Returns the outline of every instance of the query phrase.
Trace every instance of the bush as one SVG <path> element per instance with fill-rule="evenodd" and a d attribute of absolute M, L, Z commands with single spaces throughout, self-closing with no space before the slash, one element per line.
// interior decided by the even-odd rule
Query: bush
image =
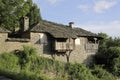
<path fill-rule="evenodd" d="M 116 80 L 114 76 L 101 67 L 99 66 L 95 66 L 93 70 L 92 68 L 92 74 L 101 80 Z"/>
<path fill-rule="evenodd" d="M 70 76 L 69 80 L 99 80 L 97 78 L 93 76 L 90 70 L 91 69 L 86 68 L 85 65 L 79 64 L 75 63 L 77 64 L 72 65 L 74 64 L 67 64 L 66 71 L 67 69 L 68 73 Z"/>
<path fill-rule="evenodd" d="M 42 75 L 42 77 L 39 73 L 39 75 L 28 71 L 29 72 L 23 71 L 22 71 L 14 77 L 12 78 L 15 80 L 51 80 L 46 77 Z"/>
<path fill-rule="evenodd" d="M 14 80 L 49 80 L 48 76 L 50 75 L 51 80 L 109 80 L 114 80 L 114 78 L 109 76 L 112 76 L 108 72 L 101 68 L 97 67 L 96 67 L 93 69 L 92 70 L 86 67 L 85 65 L 81 64 L 75 64 L 65 63 L 53 60 L 54 59 L 50 59 L 37 56 L 36 48 L 35 50 L 33 47 L 26 46 L 22 47 L 24 48 L 23 50 L 19 51 L 15 54 L 11 53 L 4 53 L 0 55 L 0 75 L 4 75 L 5 76 L 13 79 Z M 115 61 L 114 59 L 113 63 Z M 116 70 L 118 70 L 117 68 Z"/>
<path fill-rule="evenodd" d="M 16 56 L 12 53 L 3 53 L 1 54 L 0 55 L 0 70 L 2 70 L 10 72 L 19 72 L 20 70 L 19 60 L 17 56 Z"/>
<path fill-rule="evenodd" d="M 24 49 L 20 51 L 15 54 L 19 57 L 19 64 L 21 65 L 21 69 L 25 68 L 26 70 L 30 68 L 30 64 L 32 60 L 33 62 L 36 58 L 37 54 L 37 50 L 33 47 L 24 45 L 23 48 Z"/>
<path fill-rule="evenodd" d="M 106 54 L 108 55 L 107 59 L 107 63 L 106 66 L 108 70 L 112 73 L 117 76 L 120 76 L 120 47 L 110 47 L 107 52 Z"/>
<path fill-rule="evenodd" d="M 116 76 L 120 76 L 120 62 L 119 64 L 120 60 L 120 47 L 109 47 L 104 54 L 102 53 L 97 54 L 96 56 L 96 60 L 97 64 L 102 65 L 104 65 L 104 68 Z"/>

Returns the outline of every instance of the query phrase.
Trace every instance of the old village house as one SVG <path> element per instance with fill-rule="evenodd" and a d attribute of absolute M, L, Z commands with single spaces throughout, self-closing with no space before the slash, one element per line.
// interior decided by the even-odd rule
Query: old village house
<path fill-rule="evenodd" d="M 40 56 L 51 58 L 55 59 L 56 60 L 67 62 L 69 62 L 76 63 L 74 62 L 81 63 L 90 63 L 92 60 L 92 56 L 97 52 L 98 48 L 99 41 L 101 38 L 97 35 L 93 33 L 80 28 L 75 28 L 73 22 L 70 22 L 69 25 L 64 25 L 51 22 L 47 21 L 44 20 L 38 23 L 31 26 L 29 26 L 29 19 L 30 18 L 26 17 L 24 19 L 24 24 L 21 28 L 20 30 L 21 34 L 19 34 L 19 38 L 15 38 L 14 36 L 10 37 L 8 37 L 8 33 L 10 32 L 4 29 L 0 28 L 0 52 L 8 51 L 12 51 L 22 49 L 22 45 L 28 45 L 36 47 Z"/>

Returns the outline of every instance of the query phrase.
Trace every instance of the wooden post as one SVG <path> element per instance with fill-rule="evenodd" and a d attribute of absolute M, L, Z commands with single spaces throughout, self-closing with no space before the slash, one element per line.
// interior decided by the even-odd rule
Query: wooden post
<path fill-rule="evenodd" d="M 69 62 L 70 55 L 72 51 L 72 50 L 68 50 L 67 52 L 66 50 L 66 56 L 68 64 Z"/>

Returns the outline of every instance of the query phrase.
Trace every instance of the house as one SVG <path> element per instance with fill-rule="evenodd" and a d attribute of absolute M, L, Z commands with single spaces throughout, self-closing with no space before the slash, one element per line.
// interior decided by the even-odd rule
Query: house
<path fill-rule="evenodd" d="M 24 20 L 24 26 L 20 29 L 21 33 L 19 38 L 9 38 L 8 35 L 8 31 L 4 31 L 4 35 L 3 35 L 0 30 L 0 36 L 3 36 L 1 37 L 0 37 L 2 41 L 0 41 L 0 47 L 2 44 L 3 50 L 1 47 L 0 50 L 1 52 L 6 51 L 12 51 L 22 49 L 22 45 L 28 45 L 36 47 L 40 56 L 51 58 L 61 61 L 67 62 L 78 63 L 85 63 L 87 64 L 92 62 L 92 56 L 97 52 L 98 48 L 99 40 L 102 38 L 98 36 L 98 35 L 80 28 L 75 28 L 73 22 L 70 22 L 69 25 L 67 25 L 59 24 L 47 21 L 44 20 L 38 23 L 31 26 L 29 26 L 29 18 L 25 17 Z"/>

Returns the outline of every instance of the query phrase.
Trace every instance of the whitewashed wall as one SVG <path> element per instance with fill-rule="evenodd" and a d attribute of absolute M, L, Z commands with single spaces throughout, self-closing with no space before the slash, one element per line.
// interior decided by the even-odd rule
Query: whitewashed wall
<path fill-rule="evenodd" d="M 47 44 L 48 43 L 47 36 L 47 35 L 43 33 L 39 33 L 40 41 L 41 44 Z"/>
<path fill-rule="evenodd" d="M 80 41 L 81 43 L 80 39 L 81 38 L 76 38 L 75 41 L 75 45 L 80 45 L 81 44 Z"/>

